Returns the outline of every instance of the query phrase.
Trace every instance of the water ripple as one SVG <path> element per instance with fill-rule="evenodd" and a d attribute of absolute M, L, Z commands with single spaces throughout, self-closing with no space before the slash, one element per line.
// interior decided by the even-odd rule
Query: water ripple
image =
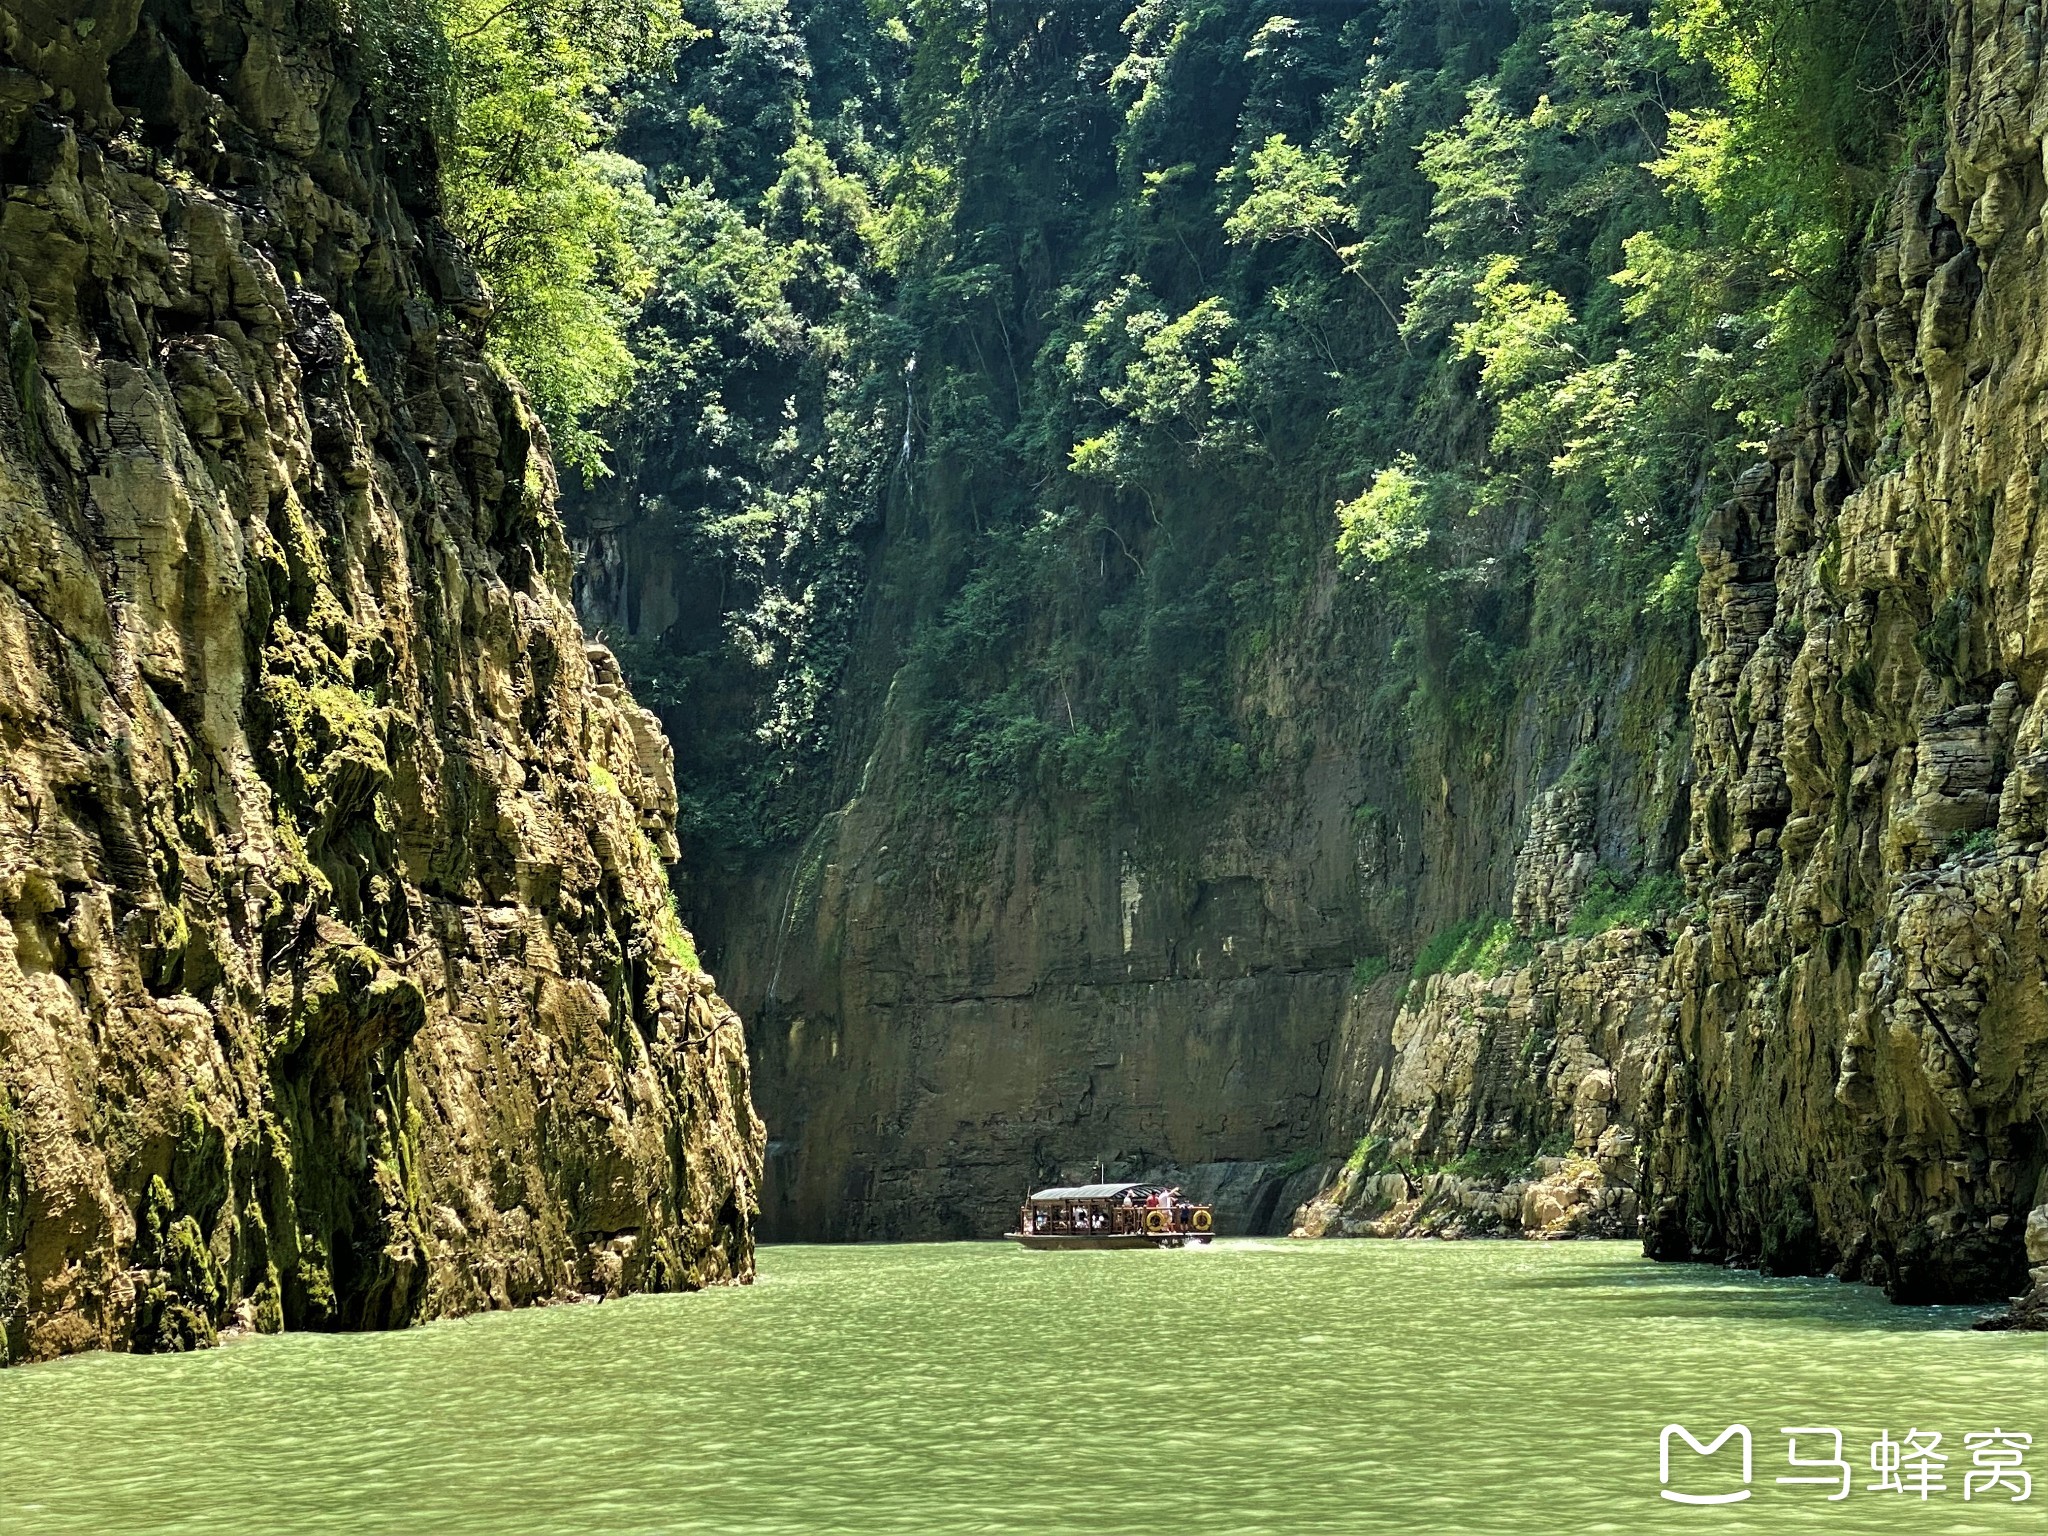
<path fill-rule="evenodd" d="M 1956 1451 L 1963 1431 L 1997 1427 L 2033 1432 L 2048 1468 L 2047 1338 L 1968 1333 L 1969 1311 L 1894 1309 L 1860 1288 L 1646 1264 L 1629 1244 L 1241 1243 L 1202 1253 L 1027 1254 L 998 1244 L 766 1249 L 754 1288 L 470 1319 L 387 1336 L 285 1336 L 184 1358 L 92 1357 L 0 1374 L 0 1533 L 242 1536 L 414 1533 L 489 1536 L 877 1533 L 1280 1533 L 1781 1532 L 2001 1532 L 2041 1528 L 2040 1507 L 1960 1501 L 1960 1455 L 1950 1465 L 1950 1492 L 1923 1505 L 1861 1490 L 1863 1446 L 1881 1429 L 1942 1428 Z M 1657 1434 L 1674 1419 L 1707 1433 L 1744 1421 L 1756 1434 L 1756 1497 L 1744 1505 L 1685 1509 L 1657 1499 Z M 1858 1493 L 1832 1506 L 1806 1488 L 1776 1488 L 1788 1422 L 1841 1427 L 1858 1470 Z"/>

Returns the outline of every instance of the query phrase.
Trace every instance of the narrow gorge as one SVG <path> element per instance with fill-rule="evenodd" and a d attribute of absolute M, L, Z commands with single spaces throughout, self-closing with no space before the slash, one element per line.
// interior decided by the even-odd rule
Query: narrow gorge
<path fill-rule="evenodd" d="M 717 215 L 793 252 L 779 269 L 702 233 L 693 257 L 745 300 L 693 360 L 689 386 L 747 427 L 619 455 L 620 478 L 571 501 L 583 605 L 684 742 L 686 909 L 751 1029 L 757 1097 L 770 1128 L 763 1231 L 804 1238 L 971 1236 L 996 1229 L 1021 1188 L 1090 1167 L 1181 1178 L 1251 1231 L 1642 1234 L 1650 1253 L 1868 1280 L 1902 1301 L 2009 1298 L 2048 1255 L 2048 1148 L 2030 1082 L 2043 1045 L 2033 538 L 2043 95 L 2032 12 L 2001 5 L 1760 8 L 1730 21 L 1691 7 L 1155 4 L 920 10 L 872 31 L 819 7 L 704 6 L 677 82 L 705 111 L 642 103 L 641 158 L 688 169 Z M 745 737 L 776 744 L 773 775 L 753 770 Z M 744 132 L 753 161 L 728 175 L 723 148 Z"/>
<path fill-rule="evenodd" d="M 2005 0 L 1070 0 L 531 0 L 3 0 L 0 43 L 0 916 L 0 1365 L 96 1348 L 188 1350 L 236 1333 L 391 1327 L 474 1311 L 748 1280 L 763 1241 L 978 1238 L 1002 1231 L 1023 1191 L 1088 1173 L 1173 1180 L 1249 1234 L 1628 1237 L 1651 1255 L 1869 1282 L 1898 1302 L 2008 1302 L 2048 1317 L 2048 872 L 2048 578 L 2031 573 L 2043 508 L 2048 105 L 2037 10 Z"/>

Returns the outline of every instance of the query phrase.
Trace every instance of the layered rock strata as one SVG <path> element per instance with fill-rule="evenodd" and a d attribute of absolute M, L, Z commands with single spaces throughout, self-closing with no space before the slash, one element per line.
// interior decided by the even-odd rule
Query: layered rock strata
<path fill-rule="evenodd" d="M 178 1348 L 211 1341 L 223 1327 L 368 1327 L 585 1291 L 689 1286 L 748 1275 L 760 1148 L 739 1024 L 700 969 L 665 890 L 676 806 L 666 739 L 575 622 L 545 440 L 517 392 L 479 352 L 472 324 L 487 301 L 434 212 L 433 144 L 380 110 L 375 19 L 246 1 L 97 0 L 81 5 L 18 0 L 0 13 L 0 518 L 0 1211 L 0 1361 L 95 1347 Z"/>
<path fill-rule="evenodd" d="M 1364 1136 L 1347 1162 L 1293 1216 L 1293 1231 L 1299 1236 L 1635 1236 L 1639 1227 L 1637 1112 L 1648 1080 L 1662 1068 L 1672 1006 L 1665 989 L 1668 961 L 1662 929 L 1619 928 L 1587 939 L 1546 941 L 1530 964 L 1487 976 L 1474 972 L 1429 977 L 1400 1006 L 1385 1050 L 1369 1029 L 1351 1037 L 1366 1048 L 1347 1068 L 1344 1098 L 1369 1107 Z"/>

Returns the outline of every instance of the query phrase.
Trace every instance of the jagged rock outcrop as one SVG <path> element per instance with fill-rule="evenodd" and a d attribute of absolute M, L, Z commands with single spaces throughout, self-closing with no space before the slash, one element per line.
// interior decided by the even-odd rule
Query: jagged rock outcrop
<path fill-rule="evenodd" d="M 1518 930 L 1525 933 L 1561 933 L 1598 868 L 1598 851 L 1594 836 L 1597 808 L 1591 786 L 1567 781 L 1540 793 L 1531 805 L 1528 834 L 1516 856 L 1512 917 Z"/>
<path fill-rule="evenodd" d="M 1659 1069 L 1672 1005 L 1665 989 L 1667 957 L 1661 930 L 1618 928 L 1588 939 L 1546 941 L 1530 964 L 1487 977 L 1476 972 L 1433 976 L 1410 990 L 1391 1028 L 1391 1058 L 1365 1057 L 1349 1070 L 1373 1079 L 1347 1096 L 1370 1106 L 1365 1135 L 1350 1161 L 1295 1213 L 1294 1231 L 1301 1236 L 1509 1235 L 1634 1237 L 1638 1229 L 1636 1113 L 1648 1075 Z"/>
<path fill-rule="evenodd" d="M 1673 983 L 1681 1004 L 1663 1082 L 1649 1100 L 1650 1251 L 1838 1271 L 1883 1284 L 1902 1301 L 2012 1294 L 2026 1281 L 2022 1235 L 2048 1165 L 2036 1078 L 2048 1052 L 2040 926 L 2045 818 L 2039 766 L 2048 713 L 2039 691 L 2048 638 L 2034 548 L 2043 525 L 2034 394 L 2044 344 L 2040 62 L 2029 24 L 1997 7 L 1964 3 L 1954 12 L 1948 160 L 1907 174 L 1872 250 L 1841 363 L 1813 390 L 1809 425 L 1776 448 L 1702 537 L 1704 655 L 1692 693 L 1699 766 L 1687 874 L 1704 899 L 1704 923 L 1681 940 Z"/>
<path fill-rule="evenodd" d="M 738 1022 L 699 969 L 664 889 L 676 807 L 665 739 L 575 623 L 548 459 L 532 416 L 465 327 L 484 297 L 433 211 L 432 148 L 368 100 L 374 21 L 250 0 L 15 0 L 0 15 L 0 530 L 0 1126 L 0 1361 L 100 1346 L 190 1347 L 227 1328 L 374 1326 L 581 1291 L 684 1286 L 748 1275 L 760 1146 Z"/>

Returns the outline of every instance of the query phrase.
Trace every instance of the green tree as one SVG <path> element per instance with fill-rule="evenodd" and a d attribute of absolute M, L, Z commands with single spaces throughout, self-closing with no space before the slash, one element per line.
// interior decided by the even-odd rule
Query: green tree
<path fill-rule="evenodd" d="M 1342 565 L 1357 574 L 1422 551 L 1430 539 L 1428 487 L 1411 460 L 1378 471 L 1367 491 L 1336 509 L 1340 529 L 1336 547 Z"/>
<path fill-rule="evenodd" d="M 589 424 L 595 412 L 624 398 L 636 370 L 625 336 L 652 277 L 653 208 L 636 163 L 608 151 L 617 128 L 612 94 L 632 70 L 655 67 L 685 33 L 675 0 L 445 0 L 443 23 L 453 59 L 453 124 L 442 154 L 446 214 L 489 289 L 488 351 L 526 385 L 550 433 L 558 459 L 591 478 L 604 473 L 605 440 Z"/>
<path fill-rule="evenodd" d="M 1289 142 L 1284 134 L 1274 134 L 1252 154 L 1244 170 L 1228 166 L 1219 177 L 1227 185 L 1242 184 L 1247 191 L 1223 223 L 1226 236 L 1237 245 L 1288 238 L 1315 240 L 1329 250 L 1345 271 L 1362 285 L 1391 320 L 1405 350 L 1408 344 L 1397 313 L 1364 272 L 1363 260 L 1371 250 L 1370 241 L 1339 242 L 1337 232 L 1350 224 L 1351 211 L 1337 195 L 1345 186 L 1344 170 L 1331 154 L 1305 150 Z"/>

